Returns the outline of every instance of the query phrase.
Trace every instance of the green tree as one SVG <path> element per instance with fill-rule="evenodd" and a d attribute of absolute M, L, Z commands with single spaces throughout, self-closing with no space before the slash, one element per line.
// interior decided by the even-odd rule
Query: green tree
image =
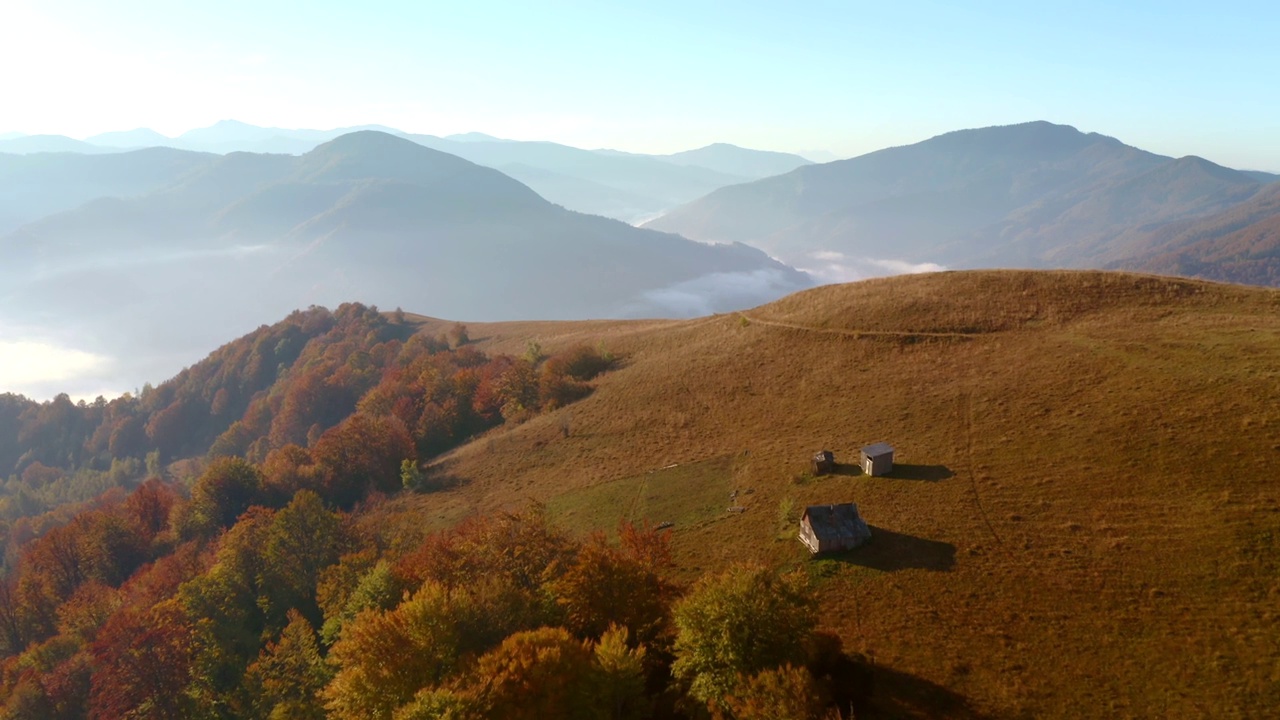
<path fill-rule="evenodd" d="M 646 650 L 643 645 L 635 648 L 630 647 L 628 633 L 624 627 L 612 626 L 602 636 L 594 648 L 595 666 L 590 693 L 592 698 L 591 705 L 598 712 L 597 717 L 613 720 L 638 720 L 650 716 L 651 704 L 645 696 L 645 670 Z"/>
<path fill-rule="evenodd" d="M 330 679 L 330 670 L 321 655 L 313 626 L 298 612 L 290 610 L 287 623 L 278 641 L 264 648 L 256 661 L 246 669 L 244 684 L 250 698 L 250 707 L 253 717 L 263 720 L 286 718 L 293 720 L 324 720 L 325 712 L 318 695 Z"/>
<path fill-rule="evenodd" d="M 677 632 L 673 676 L 688 684 L 690 696 L 708 704 L 717 703 L 736 690 L 741 676 L 748 676 L 789 663 L 800 665 L 807 659 L 808 648 L 816 623 L 816 601 L 801 574 L 795 573 L 780 576 L 763 567 L 738 565 L 719 575 L 705 577 L 698 582 L 689 595 L 675 606 L 673 614 Z"/>
<path fill-rule="evenodd" d="M 210 537 L 220 529 L 232 526 L 238 517 L 252 505 L 261 502 L 263 494 L 263 477 L 257 467 L 238 457 L 222 457 L 213 461 L 193 486 L 191 500 L 180 515 L 177 529 L 183 537 Z"/>

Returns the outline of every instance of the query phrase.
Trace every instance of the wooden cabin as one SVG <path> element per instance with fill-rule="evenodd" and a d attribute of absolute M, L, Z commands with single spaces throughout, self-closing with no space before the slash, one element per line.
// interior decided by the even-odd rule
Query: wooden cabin
<path fill-rule="evenodd" d="M 857 548 L 871 539 L 871 532 L 865 521 L 860 517 L 856 504 L 852 503 L 810 506 L 805 509 L 800 521 L 799 538 L 813 554 Z"/>

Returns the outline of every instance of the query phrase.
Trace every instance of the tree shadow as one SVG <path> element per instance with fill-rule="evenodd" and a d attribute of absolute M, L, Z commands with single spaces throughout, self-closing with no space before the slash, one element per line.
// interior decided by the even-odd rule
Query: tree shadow
<path fill-rule="evenodd" d="M 886 666 L 873 666 L 870 670 L 869 692 L 862 698 L 862 703 L 854 702 L 858 718 L 892 718 L 896 719 L 933 718 L 945 718 L 955 720 L 990 720 L 990 716 L 978 712 L 963 695 L 925 679 Z"/>
<path fill-rule="evenodd" d="M 456 460 L 437 460 L 428 464 L 422 468 L 422 476 L 419 486 L 411 489 L 419 493 L 427 493 L 448 490 L 460 487 L 466 484 L 467 480 L 455 472 Z"/>
<path fill-rule="evenodd" d="M 884 477 L 895 479 L 930 482 L 937 482 L 954 477 L 955 473 L 943 465 L 901 464 L 895 463 L 892 470 Z"/>
<path fill-rule="evenodd" d="M 836 553 L 826 556 L 833 560 L 887 572 L 911 569 L 921 569 L 946 573 L 954 567 L 956 548 L 954 544 L 912 536 L 871 525 L 871 540 L 864 545 L 855 549 Z"/>
<path fill-rule="evenodd" d="M 974 708 L 966 697 L 941 685 L 893 668 L 877 665 L 862 653 L 841 653 L 835 656 L 819 656 L 809 669 L 828 691 L 830 700 L 842 720 L 853 718 L 946 718 L 956 720 L 991 720 Z"/>

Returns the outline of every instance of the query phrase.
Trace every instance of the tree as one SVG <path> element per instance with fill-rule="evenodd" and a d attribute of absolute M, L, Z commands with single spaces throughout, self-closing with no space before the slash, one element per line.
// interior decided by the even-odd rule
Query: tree
<path fill-rule="evenodd" d="M 338 670 L 322 694 L 327 709 L 336 716 L 356 720 L 386 720 L 396 708 L 406 704 L 422 689 L 438 683 L 454 671 L 458 657 L 460 615 L 469 612 L 469 597 L 463 592 L 448 593 L 441 585 L 429 583 L 393 611 L 368 610 L 361 612 L 343 630 L 328 655 Z"/>
<path fill-rule="evenodd" d="M 278 640 L 264 648 L 256 661 L 246 669 L 244 684 L 250 698 L 250 708 L 254 717 L 266 720 L 273 718 L 288 718 L 292 720 L 324 720 L 325 716 L 319 693 L 330 679 L 330 671 L 321 655 L 313 626 L 300 613 L 290 610 L 287 623 Z"/>
<path fill-rule="evenodd" d="M 287 506 L 275 514 L 261 550 L 263 566 L 259 606 L 265 605 L 270 623 L 292 608 L 301 612 L 310 621 L 318 625 L 322 619 L 316 600 L 316 589 L 321 572 L 338 561 L 345 541 L 339 517 L 326 509 L 316 493 L 304 490 L 297 493 Z"/>
<path fill-rule="evenodd" d="M 326 499 L 341 507 L 351 507 L 371 490 L 394 492 L 400 488 L 400 466 L 405 459 L 416 459 L 416 452 L 413 442 L 403 424 L 393 417 L 379 417 L 358 413 L 323 434 L 312 450 L 312 456 L 316 463 L 323 468 Z"/>
<path fill-rule="evenodd" d="M 608 544 L 603 535 L 597 534 L 582 547 L 567 570 L 551 586 L 557 601 L 565 610 L 567 627 L 580 637 L 586 639 L 598 638 L 612 625 L 620 625 L 638 642 L 652 642 L 667 624 L 674 587 L 639 559 Z"/>
<path fill-rule="evenodd" d="M 175 604 L 165 603 L 149 611 L 131 610 L 114 614 L 101 631 L 92 648 L 95 669 L 91 683 L 91 720 L 114 720 L 118 718 L 132 718 L 162 720 L 181 720 L 195 715 L 195 707 L 185 690 L 190 681 L 193 652 L 193 636 L 185 616 Z"/>
<path fill-rule="evenodd" d="M 717 576 L 704 577 L 674 609 L 674 619 L 677 629 L 673 675 L 688 684 L 690 696 L 707 703 L 718 703 L 737 689 L 741 676 L 748 676 L 789 663 L 800 665 L 807 659 L 808 646 L 816 624 L 816 601 L 802 576 L 796 573 L 779 576 L 764 567 L 738 565 Z"/>
<path fill-rule="evenodd" d="M 645 670 L 646 650 L 644 646 L 630 648 L 627 629 L 612 625 L 602 636 L 594 648 L 595 670 L 591 685 L 592 706 L 598 711 L 598 717 L 614 720 L 637 720 L 648 716 L 651 707 L 645 695 Z"/>
<path fill-rule="evenodd" d="M 822 717 L 827 705 L 820 688 L 808 670 L 803 667 L 788 664 L 777 668 L 761 671 L 754 676 L 739 678 L 738 691 L 724 699 L 735 720 L 818 720 Z"/>
<path fill-rule="evenodd" d="M 239 457 L 224 457 L 214 460 L 193 486 L 191 501 L 185 510 L 183 526 L 179 530 L 184 537 L 210 536 L 220 529 L 232 526 L 238 517 L 252 505 L 261 502 L 263 495 L 263 477 L 257 467 Z"/>
<path fill-rule="evenodd" d="M 449 332 L 449 338 L 452 344 L 455 348 L 465 345 L 470 341 L 467 328 L 464 324 L 455 322 Z"/>
<path fill-rule="evenodd" d="M 588 645 L 576 639 L 562 628 L 544 628 L 513 634 L 497 648 L 478 659 L 473 673 L 476 683 L 475 691 L 486 711 L 486 716 L 513 720 L 539 720 L 543 718 L 554 718 L 592 720 L 601 716 L 592 704 L 591 689 L 593 655 Z"/>

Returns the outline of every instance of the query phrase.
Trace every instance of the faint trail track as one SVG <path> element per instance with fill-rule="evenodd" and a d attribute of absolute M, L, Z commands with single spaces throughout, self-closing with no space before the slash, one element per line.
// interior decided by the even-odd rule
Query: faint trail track
<path fill-rule="evenodd" d="M 979 333 L 942 332 L 908 331 L 866 330 L 858 330 L 817 327 L 778 321 L 760 319 L 743 313 L 736 314 L 753 324 L 821 333 L 854 337 L 871 336 L 900 337 L 943 337 L 966 338 L 980 337 L 984 335 Z"/>
<path fill-rule="evenodd" d="M 962 410 L 964 416 L 966 448 L 968 457 L 966 470 L 969 477 L 975 505 L 984 523 L 994 538 L 1003 547 L 1004 541 L 993 526 L 985 509 L 982 504 L 974 470 L 975 459 L 974 444 L 972 395 L 970 391 L 966 391 L 961 394 Z"/>

